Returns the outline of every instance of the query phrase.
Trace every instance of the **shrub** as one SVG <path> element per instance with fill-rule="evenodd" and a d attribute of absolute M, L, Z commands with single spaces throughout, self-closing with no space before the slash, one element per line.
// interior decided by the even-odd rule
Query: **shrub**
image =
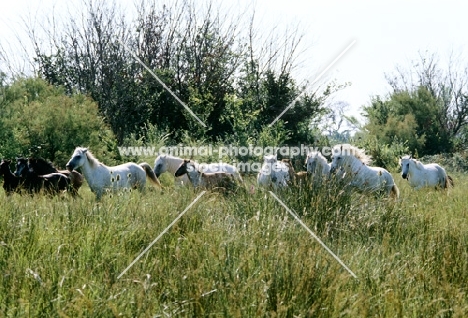
<path fill-rule="evenodd" d="M 1 94 L 1 103 L 0 126 L 1 130 L 0 151 L 0 156 L 10 158 L 20 155 L 28 156 L 35 155 L 46 158 L 54 162 L 57 166 L 64 167 L 76 146 L 85 146 L 90 148 L 97 157 L 113 161 L 117 152 L 114 151 L 116 143 L 112 133 L 98 112 L 97 104 L 89 98 L 81 94 L 75 94 L 67 97 L 62 89 L 53 87 L 40 78 L 27 78 L 17 80 L 11 86 L 3 87 Z"/>

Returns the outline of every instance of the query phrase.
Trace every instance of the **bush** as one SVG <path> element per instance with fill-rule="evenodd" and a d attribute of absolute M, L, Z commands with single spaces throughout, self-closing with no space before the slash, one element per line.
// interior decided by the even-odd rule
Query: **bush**
<path fill-rule="evenodd" d="M 356 146 L 365 149 L 366 153 L 371 156 L 373 161 L 372 164 L 374 166 L 379 166 L 391 171 L 395 171 L 399 166 L 399 158 L 404 155 L 409 153 L 408 147 L 406 142 L 402 142 L 395 138 L 391 144 L 386 144 L 379 140 L 373 136 L 369 135 L 364 137 L 358 137 L 356 140 Z"/>
<path fill-rule="evenodd" d="M 430 163 L 438 163 L 443 167 L 449 172 L 457 172 L 464 173 L 468 172 L 468 151 L 464 151 L 451 154 L 441 154 L 429 156 L 425 156 L 419 159 L 419 160 L 425 164 Z"/>
<path fill-rule="evenodd" d="M 1 138 L 0 143 L 0 153 L 2 157 L 12 158 L 19 155 L 27 156 L 36 155 L 50 160 L 60 167 L 64 167 L 73 152 L 74 148 L 78 146 L 88 146 L 99 159 L 105 159 L 107 163 L 114 160 L 117 153 L 115 139 L 112 133 L 99 114 L 97 104 L 89 98 L 81 94 L 74 94 L 70 96 L 66 96 L 63 90 L 47 84 L 44 80 L 36 78 L 17 79 L 11 86 L 2 87 L 0 106 L 2 110 L 0 117 Z"/>

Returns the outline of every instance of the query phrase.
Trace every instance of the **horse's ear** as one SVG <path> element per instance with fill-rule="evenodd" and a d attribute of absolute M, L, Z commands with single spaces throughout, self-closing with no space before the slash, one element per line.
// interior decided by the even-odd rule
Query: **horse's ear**
<path fill-rule="evenodd" d="M 86 153 L 88 150 L 88 148 L 83 148 L 83 153 Z"/>
<path fill-rule="evenodd" d="M 412 159 L 412 155 L 411 156 L 410 154 L 409 159 Z"/>

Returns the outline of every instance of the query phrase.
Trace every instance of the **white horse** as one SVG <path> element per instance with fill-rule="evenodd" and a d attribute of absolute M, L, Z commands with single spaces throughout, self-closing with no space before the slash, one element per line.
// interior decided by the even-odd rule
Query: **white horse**
<path fill-rule="evenodd" d="M 165 154 L 163 154 L 158 156 L 155 160 L 154 165 L 154 173 L 159 179 L 159 176 L 167 171 L 174 175 L 177 170 L 184 161 L 184 159 Z M 224 172 L 232 174 L 237 181 L 244 182 L 238 170 L 235 166 L 225 163 L 197 164 L 199 163 L 194 162 L 196 168 L 206 173 L 220 172 Z M 184 174 L 179 177 L 175 177 L 175 185 L 186 185 L 190 184 L 187 174 Z"/>
<path fill-rule="evenodd" d="M 371 162 L 371 158 L 364 153 L 364 151 L 349 144 L 341 144 L 333 147 L 332 154 L 331 172 L 333 172 L 340 168 L 345 172 L 347 176 L 351 178 L 351 185 L 358 188 L 363 192 L 376 193 L 383 191 L 389 196 L 399 197 L 399 190 L 396 185 L 392 176 L 386 169 L 378 167 L 371 167 L 367 165 Z"/>
<path fill-rule="evenodd" d="M 329 176 L 331 168 L 331 164 L 328 163 L 326 158 L 319 152 L 313 151 L 315 152 L 308 152 L 307 156 L 305 164 L 306 164 L 307 171 L 309 174 L 316 175 Z"/>
<path fill-rule="evenodd" d="M 162 173 L 169 172 L 174 175 L 178 168 L 185 160 L 181 158 L 169 155 L 163 154 L 157 157 L 154 162 L 154 173 L 158 178 Z M 175 185 L 186 185 L 191 184 L 186 174 L 179 177 L 175 177 Z"/>
<path fill-rule="evenodd" d="M 137 164 L 131 162 L 112 167 L 109 167 L 98 161 L 87 148 L 77 147 L 68 163 L 66 165 L 67 170 L 71 171 L 81 167 L 84 176 L 91 190 L 96 194 L 96 197 L 99 201 L 106 190 L 115 190 L 127 188 L 137 188 L 142 191 L 146 184 L 147 175 L 153 183 L 161 187 L 159 181 L 153 172 L 150 166 L 146 163 Z"/>
<path fill-rule="evenodd" d="M 258 173 L 257 178 L 257 185 L 265 187 L 272 186 L 275 188 L 287 187 L 287 186 L 290 181 L 289 167 L 283 162 L 277 160 L 277 155 L 265 155 L 264 158 L 264 162 L 260 172 Z"/>
<path fill-rule="evenodd" d="M 449 176 L 447 174 L 444 168 L 437 164 L 436 163 L 424 164 L 410 156 L 405 156 L 399 159 L 402 170 L 402 177 L 408 180 L 410 186 L 417 190 L 423 187 L 432 187 L 445 189 L 453 185 L 453 179 Z"/>

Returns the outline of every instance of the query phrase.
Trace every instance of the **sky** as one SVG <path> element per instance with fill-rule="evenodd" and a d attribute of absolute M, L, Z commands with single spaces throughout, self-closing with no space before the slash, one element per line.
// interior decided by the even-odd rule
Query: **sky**
<path fill-rule="evenodd" d="M 466 16 L 468 9 L 468 2 L 451 0 L 445 1 L 422 0 L 404 1 L 400 0 L 384 1 L 355 0 L 351 1 L 339 0 L 324 1 L 282 0 L 232 0 L 229 5 L 255 9 L 261 27 L 268 30 L 276 26 L 297 25 L 304 35 L 303 44 L 307 49 L 301 56 L 300 65 L 296 71 L 298 77 L 313 82 L 323 71 L 327 70 L 320 79 L 325 82 L 333 80 L 338 83 L 351 82 L 350 86 L 339 92 L 335 99 L 349 103 L 348 114 L 359 116 L 362 106 L 369 104 L 372 95 L 385 95 L 391 90 L 385 79 L 385 73 L 392 73 L 397 65 L 409 68 L 411 60 L 417 60 L 419 52 L 437 53 L 443 62 L 452 53 L 461 58 L 468 66 L 468 20 Z M 41 13 L 54 11 L 58 16 L 80 1 L 38 0 L 16 0 L 2 3 L 2 13 L 0 17 L 0 44 L 15 42 L 17 37 L 24 38 L 20 30 L 24 28 L 23 19 L 41 19 Z M 118 2 L 132 9 L 132 1 L 119 0 Z M 351 43 L 355 43 L 334 63 L 330 65 Z"/>

